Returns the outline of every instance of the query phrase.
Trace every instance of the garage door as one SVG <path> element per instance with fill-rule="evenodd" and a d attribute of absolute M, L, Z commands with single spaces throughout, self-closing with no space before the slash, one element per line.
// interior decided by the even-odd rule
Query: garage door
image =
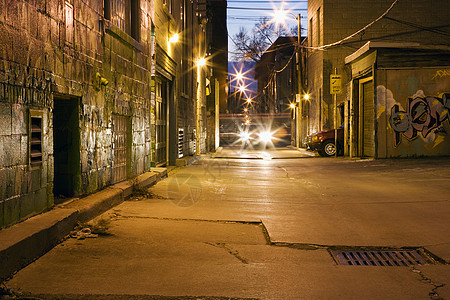
<path fill-rule="evenodd" d="M 374 127 L 374 101 L 373 80 L 361 83 L 361 92 L 362 100 L 361 102 L 363 106 L 362 111 L 363 111 L 362 126 L 362 156 L 367 157 L 374 157 L 375 155 Z"/>

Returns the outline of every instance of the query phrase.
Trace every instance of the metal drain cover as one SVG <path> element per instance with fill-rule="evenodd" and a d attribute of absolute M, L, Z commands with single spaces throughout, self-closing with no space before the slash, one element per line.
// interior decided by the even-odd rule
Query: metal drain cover
<path fill-rule="evenodd" d="M 363 266 L 403 266 L 420 265 L 429 264 L 430 262 L 426 257 L 417 250 L 365 250 L 361 251 L 331 250 L 330 252 L 338 264 L 342 265 Z"/>

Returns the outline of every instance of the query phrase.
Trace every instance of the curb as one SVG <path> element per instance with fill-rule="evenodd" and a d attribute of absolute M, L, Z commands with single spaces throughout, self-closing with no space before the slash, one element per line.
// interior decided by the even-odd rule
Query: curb
<path fill-rule="evenodd" d="M 178 167 L 184 167 L 192 164 L 196 162 L 197 161 L 204 159 L 211 158 L 211 155 L 195 155 L 193 156 L 187 156 L 176 160 L 176 162 L 175 166 Z"/>
<path fill-rule="evenodd" d="M 77 224 L 89 221 L 99 215 L 117 205 L 132 195 L 133 189 L 141 189 L 148 188 L 167 176 L 167 168 L 152 168 L 152 171 L 140 175 L 133 179 L 116 184 L 98 192 L 87 196 L 83 198 L 77 198 L 57 206 L 47 212 L 35 216 L 13 226 L 0 230 L 0 283 L 9 278 L 17 271 L 31 263 L 50 250 L 69 234 Z"/>

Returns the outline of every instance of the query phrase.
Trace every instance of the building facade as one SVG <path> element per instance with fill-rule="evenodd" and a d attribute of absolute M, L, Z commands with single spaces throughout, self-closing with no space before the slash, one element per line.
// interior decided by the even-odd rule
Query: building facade
<path fill-rule="evenodd" d="M 425 47 L 417 44 L 368 42 L 365 46 L 346 58 L 346 62 L 351 68 L 351 95 L 348 110 L 356 112 L 345 116 L 345 124 L 348 124 L 347 129 L 348 139 L 344 150 L 348 156 L 363 156 L 379 158 L 418 156 L 450 155 L 450 124 L 448 119 L 450 106 L 450 46 L 431 46 Z"/>
<path fill-rule="evenodd" d="M 290 104 L 295 102 L 295 96 L 298 92 L 298 80 L 296 62 L 296 51 L 297 37 L 278 37 L 276 41 L 268 48 L 262 56 L 260 61 L 256 63 L 255 70 L 255 78 L 258 83 L 258 97 L 257 101 L 259 105 L 259 113 L 283 113 L 291 111 Z"/>
<path fill-rule="evenodd" d="M 351 95 L 351 79 L 352 75 L 350 67 L 345 65 L 345 58 L 368 42 L 415 43 L 422 45 L 449 45 L 448 35 L 449 25 L 446 19 L 450 9 L 446 1 L 424 1 L 416 0 L 394 1 L 389 0 L 377 1 L 353 1 L 309 0 L 308 5 L 308 38 L 307 71 L 307 84 L 305 92 L 309 93 L 309 123 L 307 129 L 308 133 L 338 127 L 343 124 L 345 114 L 355 114 L 354 110 L 345 112 L 345 103 L 349 103 Z M 337 94 L 335 100 L 331 94 L 330 77 L 333 73 L 342 77 L 341 92 Z M 377 87 L 373 86 L 372 90 L 374 94 Z M 353 153 L 358 157 L 362 153 Z M 348 133 L 346 139 L 350 138 Z"/>
<path fill-rule="evenodd" d="M 158 165 L 174 164 L 179 157 L 205 152 L 206 119 L 206 76 L 204 68 L 196 63 L 206 55 L 206 18 L 199 8 L 202 4 L 197 1 L 177 0 L 137 1 L 115 0 L 95 1 L 63 0 L 30 2 L 17 0 L 0 7 L 0 140 L 0 227 L 7 226 L 48 209 L 67 198 L 87 195 L 115 183 L 135 177 Z M 172 39 L 177 33 L 180 40 Z"/>

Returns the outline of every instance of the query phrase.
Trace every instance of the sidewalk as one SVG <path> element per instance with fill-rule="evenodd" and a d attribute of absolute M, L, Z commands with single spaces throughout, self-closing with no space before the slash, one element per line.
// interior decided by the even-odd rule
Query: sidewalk
<path fill-rule="evenodd" d="M 289 146 L 281 148 L 259 149 L 258 148 L 252 149 L 242 149 L 238 146 L 229 146 L 225 147 L 221 147 L 211 156 L 214 158 L 239 159 L 262 159 L 266 160 L 277 159 L 286 159 L 307 158 L 317 156 L 317 154 L 313 152 L 307 150 L 303 148 L 297 149 L 295 147 Z"/>
<path fill-rule="evenodd" d="M 151 186 L 167 176 L 167 168 L 152 168 L 152 171 L 143 174 L 133 179 L 116 184 L 98 192 L 87 196 L 83 198 L 75 198 L 56 206 L 49 211 L 38 215 L 10 227 L 0 230 L 0 283 L 14 274 L 14 273 L 35 260 L 57 245 L 62 239 L 70 233 L 77 224 L 89 221 L 99 215 L 117 205 L 132 195 L 134 189 L 140 190 Z"/>

